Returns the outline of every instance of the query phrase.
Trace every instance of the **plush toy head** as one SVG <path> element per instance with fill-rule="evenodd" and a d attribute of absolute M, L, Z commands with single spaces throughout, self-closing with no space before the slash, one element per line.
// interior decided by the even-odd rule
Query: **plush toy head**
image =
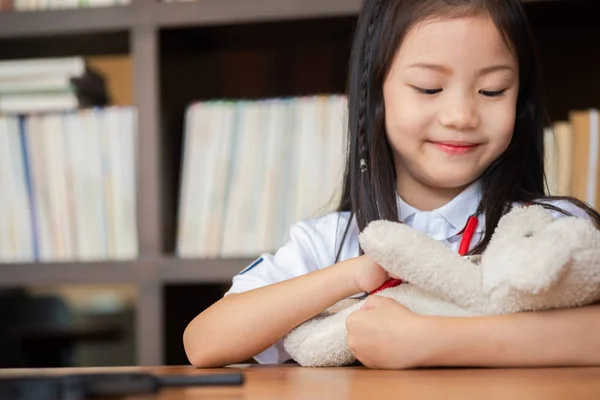
<path fill-rule="evenodd" d="M 490 315 L 581 306 L 600 300 L 600 233 L 590 221 L 573 217 L 556 219 L 544 208 L 538 205 L 513 209 L 501 219 L 478 265 L 452 251 L 443 244 L 403 224 L 386 221 L 375 221 L 368 225 L 358 238 L 365 253 L 390 273 L 408 283 L 382 291 L 376 294 L 393 298 L 414 312 L 425 315 L 464 316 Z M 283 339 L 284 348 L 293 359 L 303 366 L 339 366 L 351 364 L 356 360 L 346 343 L 345 319 L 348 315 L 361 307 L 364 300 L 345 300 L 294 329 Z"/>

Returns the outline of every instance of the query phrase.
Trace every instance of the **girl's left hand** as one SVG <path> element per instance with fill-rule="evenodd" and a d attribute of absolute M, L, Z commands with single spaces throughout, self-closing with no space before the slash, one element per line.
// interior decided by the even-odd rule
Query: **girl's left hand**
<path fill-rule="evenodd" d="M 431 344 L 425 337 L 432 332 L 426 326 L 427 318 L 414 313 L 393 299 L 375 295 L 369 297 L 361 309 L 354 312 L 348 316 L 346 321 L 347 333 L 347 343 L 357 359 L 367 367 L 379 369 L 402 369 L 418 367 L 424 359 L 426 350 Z"/>

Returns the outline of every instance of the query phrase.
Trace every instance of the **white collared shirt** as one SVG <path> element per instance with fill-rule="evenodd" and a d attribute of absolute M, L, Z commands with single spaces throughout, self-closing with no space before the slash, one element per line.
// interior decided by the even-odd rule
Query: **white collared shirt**
<path fill-rule="evenodd" d="M 322 217 L 299 222 L 290 229 L 290 240 L 274 254 L 264 254 L 233 278 L 232 286 L 226 294 L 243 292 L 272 284 L 303 275 L 333 265 L 339 245 L 349 217 L 349 212 L 327 214 Z M 454 251 L 458 251 L 463 230 L 469 217 L 476 213 L 481 197 L 481 184 L 477 180 L 447 204 L 433 211 L 420 211 L 411 206 L 397 195 L 397 201 L 400 221 L 416 229 L 445 244 Z M 290 359 L 280 341 L 254 357 L 259 363 L 272 364 L 282 363 Z M 340 261 L 359 256 L 358 228 L 354 220 L 341 250 Z M 553 201 L 552 204 L 579 217 L 588 217 L 582 210 L 567 201 Z M 483 238 L 485 223 L 483 215 L 478 215 L 479 222 L 470 245 L 471 250 Z M 551 211 L 556 218 L 561 218 L 563 214 Z"/>
<path fill-rule="evenodd" d="M 481 197 L 481 186 L 478 180 L 464 190 L 447 204 L 439 208 L 432 211 L 421 211 L 408 204 L 397 194 L 397 201 L 400 221 L 409 226 L 415 229 L 425 233 L 432 238 L 442 242 L 454 251 L 458 251 L 461 238 L 461 233 L 465 227 L 469 216 L 476 214 Z M 471 248 L 475 247 L 483 237 L 485 223 L 483 215 L 478 215 L 478 223 L 470 247 Z"/>

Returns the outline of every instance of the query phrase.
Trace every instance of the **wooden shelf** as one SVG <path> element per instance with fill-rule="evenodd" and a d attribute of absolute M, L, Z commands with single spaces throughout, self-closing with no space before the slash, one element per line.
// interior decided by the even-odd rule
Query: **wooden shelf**
<path fill-rule="evenodd" d="M 133 29 L 137 24 L 155 28 L 186 26 L 196 26 L 279 20 L 331 17 L 354 15 L 359 11 L 361 0 L 335 0 L 329 1 L 315 0 L 293 1 L 269 0 L 254 0 L 250 2 L 246 0 L 209 0 L 187 3 L 167 3 L 144 0 L 128 6 L 119 6 L 81 9 L 37 11 L 29 12 L 0 12 L 0 39 L 9 38 L 51 36 L 94 33 L 103 33 Z"/>
<path fill-rule="evenodd" d="M 300 1 L 264 0 L 202 0 L 197 2 L 183 3 L 152 3 L 152 15 L 155 22 L 158 27 L 196 26 L 222 24 L 232 24 L 254 22 L 279 21 L 293 19 L 336 17 L 357 15 L 363 0 L 304 0 Z"/>
<path fill-rule="evenodd" d="M 88 262 L 30 263 L 0 264 L 0 287 L 31 286 L 52 285 L 74 283 L 102 283 L 137 282 L 143 274 L 141 270 L 143 266 L 140 262 L 128 261 L 118 262 L 110 261 L 108 262 Z"/>
<path fill-rule="evenodd" d="M 157 278 L 164 283 L 227 283 L 231 281 L 232 277 L 242 270 L 254 260 L 252 259 L 208 259 L 204 260 L 182 259 L 173 258 L 171 259 L 166 259 L 160 262 L 157 269 Z"/>
<path fill-rule="evenodd" d="M 106 283 L 130 283 L 137 284 L 145 282 L 170 283 L 226 283 L 231 281 L 232 277 L 254 260 L 250 259 L 180 259 L 173 257 L 167 257 L 156 260 L 117 261 L 95 262 L 69 262 L 0 264 L 0 287 L 35 286 L 67 284 Z"/>
<path fill-rule="evenodd" d="M 96 8 L 63 10 L 20 12 L 0 12 L 0 39 L 6 38 L 44 36 L 101 32 L 110 32 L 128 30 L 133 26 L 135 10 L 133 6 L 115 6 Z"/>

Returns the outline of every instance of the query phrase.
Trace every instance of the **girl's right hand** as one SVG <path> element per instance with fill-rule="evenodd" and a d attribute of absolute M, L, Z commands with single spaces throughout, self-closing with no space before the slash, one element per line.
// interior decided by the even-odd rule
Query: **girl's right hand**
<path fill-rule="evenodd" d="M 353 278 L 357 293 L 364 292 L 370 292 L 378 288 L 390 278 L 387 272 L 378 264 L 373 261 L 366 255 L 356 257 L 353 270 Z"/>

